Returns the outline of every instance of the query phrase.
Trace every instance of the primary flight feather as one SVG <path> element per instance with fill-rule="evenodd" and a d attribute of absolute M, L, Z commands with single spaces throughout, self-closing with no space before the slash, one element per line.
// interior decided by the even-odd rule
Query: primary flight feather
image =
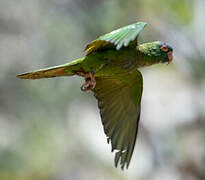
<path fill-rule="evenodd" d="M 141 73 L 137 68 L 159 63 L 170 63 L 173 59 L 173 49 L 168 45 L 160 41 L 151 42 L 138 45 L 137 39 L 140 32 L 143 30 L 147 23 L 143 22 L 137 22 L 139 23 L 132 24 L 111 32 L 102 36 L 88 44 L 85 49 L 86 55 L 87 56 L 65 64 L 18 75 L 17 77 L 23 79 L 33 79 L 48 78 L 60 76 L 68 76 L 77 75 L 85 78 L 85 82 L 81 87 L 81 91 L 93 91 L 95 96 L 98 101 L 98 105 L 105 133 L 109 144 L 111 141 L 112 151 L 116 150 L 115 159 L 115 164 L 116 168 L 119 163 L 123 170 L 125 166 L 128 168 L 133 152 L 136 140 L 141 108 L 141 100 L 143 88 L 143 78 Z"/>

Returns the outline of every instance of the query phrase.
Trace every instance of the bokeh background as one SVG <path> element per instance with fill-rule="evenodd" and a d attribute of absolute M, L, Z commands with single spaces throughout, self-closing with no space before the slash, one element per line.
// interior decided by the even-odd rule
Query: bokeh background
<path fill-rule="evenodd" d="M 205 39 L 204 35 L 205 27 L 205 0 L 127 0 L 20 0 L 16 1 L 0 0 L 0 180 L 103 180 L 107 179 L 114 180 L 179 180 L 183 179 L 190 180 L 205 180 L 205 175 Z M 159 40 L 166 42 L 174 48 L 175 61 L 168 66 L 163 64 L 141 69 L 144 77 L 144 92 L 142 102 L 142 113 L 138 137 L 133 156 L 129 169 L 122 171 L 118 168 L 114 168 L 114 153 L 110 153 L 111 146 L 107 144 L 97 107 L 96 101 L 91 92 L 87 93 L 80 92 L 80 87 L 84 80 L 77 77 L 69 77 L 38 80 L 20 80 L 16 78 L 16 74 L 44 67 L 66 63 L 84 55 L 83 50 L 86 44 L 101 35 L 110 31 L 138 21 L 147 21 L 148 25 L 140 36 L 140 42 Z"/>

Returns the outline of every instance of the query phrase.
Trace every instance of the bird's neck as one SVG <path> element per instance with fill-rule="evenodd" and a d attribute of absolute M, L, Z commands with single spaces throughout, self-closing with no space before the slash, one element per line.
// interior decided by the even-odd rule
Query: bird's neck
<path fill-rule="evenodd" d="M 142 44 L 136 47 L 139 59 L 138 61 L 137 59 L 137 67 L 149 66 L 155 64 L 159 63 L 160 61 L 157 56 L 154 55 L 150 52 L 148 46 L 147 48 L 147 44 Z"/>

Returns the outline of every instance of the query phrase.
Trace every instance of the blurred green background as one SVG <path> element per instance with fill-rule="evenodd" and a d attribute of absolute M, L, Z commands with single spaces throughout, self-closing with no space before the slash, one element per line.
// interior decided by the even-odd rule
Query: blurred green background
<path fill-rule="evenodd" d="M 190 180 L 205 180 L 205 43 L 204 31 L 205 27 L 205 0 L 127 0 L 20 0 L 16 1 L 0 0 L 0 180 L 103 180 L 107 179 L 114 180 L 179 180 L 183 179 Z M 149 23 L 140 36 L 140 42 L 159 40 L 166 42 L 174 48 L 175 59 L 172 64 L 167 66 L 163 64 L 141 69 L 144 76 L 144 91 L 142 101 L 142 113 L 138 137 L 134 153 L 129 169 L 122 172 L 120 168 L 116 169 L 113 162 L 114 154 L 110 152 L 110 147 L 106 141 L 95 99 L 91 92 L 85 94 L 79 90 L 83 80 L 77 77 L 58 78 L 31 81 L 15 79 L 16 74 L 44 67 L 61 64 L 80 57 L 84 55 L 83 50 L 86 44 L 99 36 L 118 28 L 138 21 L 144 21 Z"/>

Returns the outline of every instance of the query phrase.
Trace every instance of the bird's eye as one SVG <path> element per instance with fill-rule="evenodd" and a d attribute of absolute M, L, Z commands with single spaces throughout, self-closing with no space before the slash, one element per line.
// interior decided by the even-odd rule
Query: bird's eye
<path fill-rule="evenodd" d="M 161 49 L 163 52 L 167 52 L 168 51 L 168 47 L 165 45 L 163 45 L 162 44 Z"/>

